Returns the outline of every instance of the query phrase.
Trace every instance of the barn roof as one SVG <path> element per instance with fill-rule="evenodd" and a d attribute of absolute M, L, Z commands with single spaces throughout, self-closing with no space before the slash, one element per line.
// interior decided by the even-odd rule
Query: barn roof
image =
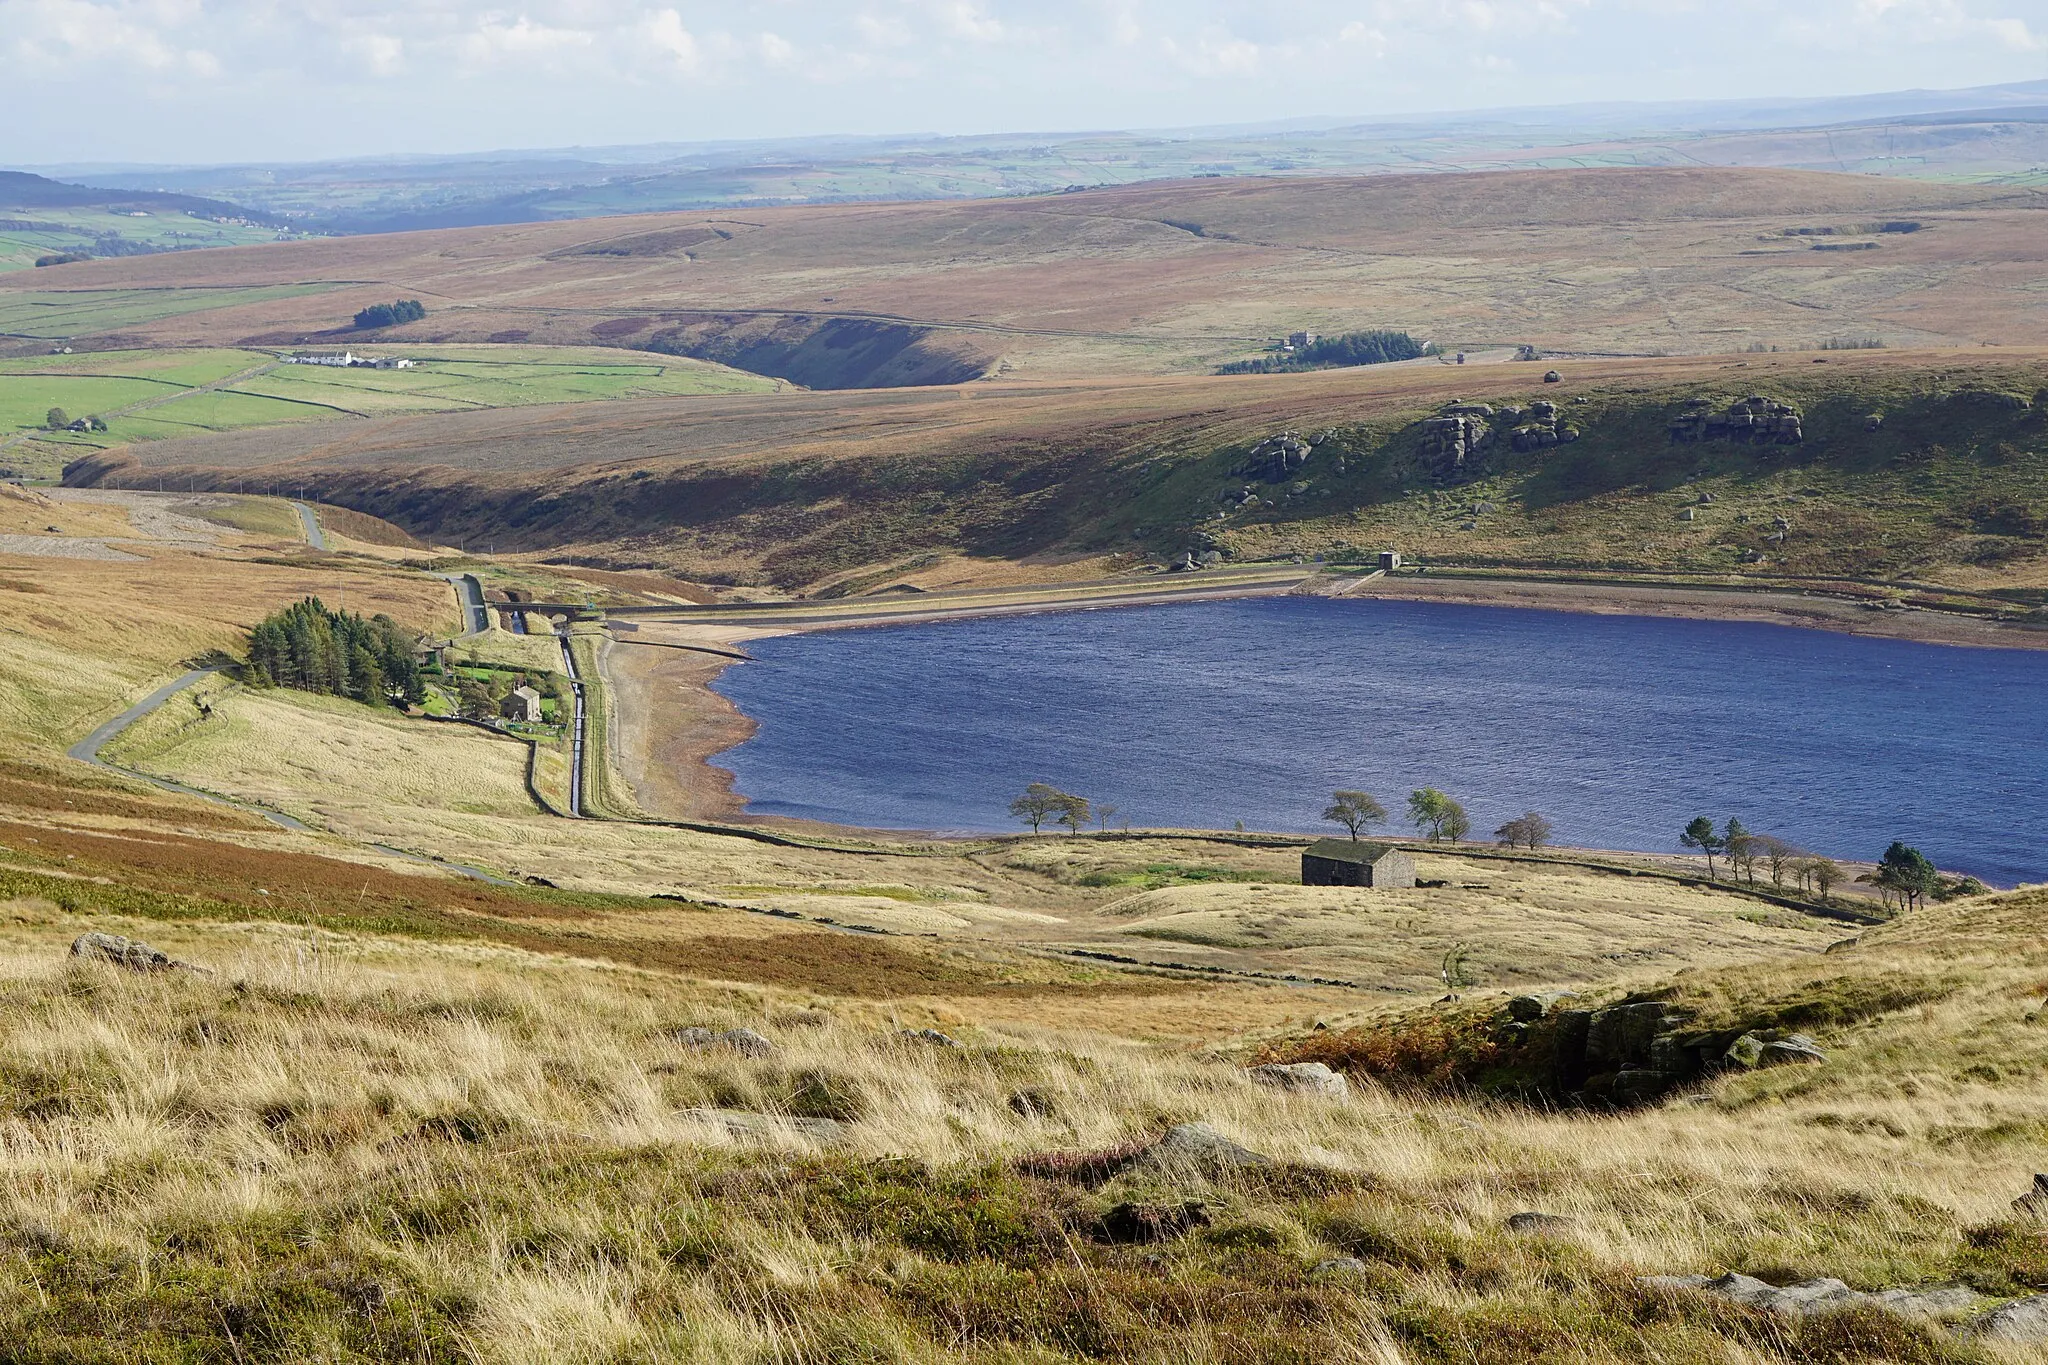
<path fill-rule="evenodd" d="M 1305 851 L 1305 855 L 1333 861 L 1363 864 L 1376 864 L 1388 855 L 1400 851 L 1396 846 L 1384 843 L 1329 838 L 1318 841 Z"/>

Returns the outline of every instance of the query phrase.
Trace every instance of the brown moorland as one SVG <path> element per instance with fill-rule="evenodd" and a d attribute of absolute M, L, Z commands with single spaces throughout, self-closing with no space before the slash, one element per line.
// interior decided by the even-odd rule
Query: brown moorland
<path fill-rule="evenodd" d="M 2048 342 L 2035 292 L 2048 269 L 2039 193 L 1797 171 L 1702 168 L 1629 168 L 1446 175 L 1168 182 L 997 201 L 825 206 L 620 218 L 346 238 L 95 262 L 0 285 L 0 302 L 16 291 L 175 290 L 310 284 L 332 288 L 121 325 L 120 337 L 145 344 L 291 343 L 344 330 L 354 309 L 398 295 L 425 300 L 429 317 L 376 339 L 627 345 L 704 355 L 824 388 L 946 382 L 988 373 L 1082 376 L 1202 370 L 1299 328 L 1328 332 L 1389 325 L 1454 345 L 1525 342 L 1571 352 L 1710 352 L 1872 335 L 1900 345 Z"/>

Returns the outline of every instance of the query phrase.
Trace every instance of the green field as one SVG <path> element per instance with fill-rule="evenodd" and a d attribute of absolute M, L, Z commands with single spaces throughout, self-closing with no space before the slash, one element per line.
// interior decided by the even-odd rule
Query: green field
<path fill-rule="evenodd" d="M 213 221 L 178 212 L 135 213 L 96 208 L 37 207 L 16 209 L 0 206 L 0 221 L 33 224 L 32 228 L 14 227 L 0 228 L 0 272 L 31 269 L 37 257 L 77 251 L 106 256 L 109 239 L 118 239 L 119 244 L 139 243 L 165 250 L 241 245 L 273 241 L 280 237 L 276 229 Z"/>
<path fill-rule="evenodd" d="M 96 448 L 238 428 L 359 417 L 552 403 L 772 391 L 777 381 L 701 361 L 597 348 L 427 346 L 401 348 L 420 365 L 408 370 L 345 369 L 277 364 L 275 352 L 236 349 L 140 350 L 51 355 L 0 361 L 0 439 L 42 429 L 50 407 L 62 407 L 71 418 L 98 415 L 109 421 L 106 433 L 40 433 L 37 443 L 50 447 Z M 218 390 L 195 391 L 266 364 L 269 370 Z M 21 470 L 26 453 L 17 443 L 0 464 Z M 148 404 L 129 415 L 118 411 L 133 404 Z"/>
<path fill-rule="evenodd" d="M 403 370 L 343 369 L 312 366 L 282 366 L 234 386 L 235 391 L 322 404 L 350 413 L 377 415 L 645 397 L 769 391 L 776 381 L 699 361 L 588 348 L 412 346 L 380 349 L 419 360 L 418 368 Z"/>
<path fill-rule="evenodd" d="M 269 300 L 326 292 L 343 286 L 327 284 L 305 284 L 238 288 L 181 288 L 56 291 L 0 295 L 0 333 L 52 340 L 94 333 L 181 315 Z"/>

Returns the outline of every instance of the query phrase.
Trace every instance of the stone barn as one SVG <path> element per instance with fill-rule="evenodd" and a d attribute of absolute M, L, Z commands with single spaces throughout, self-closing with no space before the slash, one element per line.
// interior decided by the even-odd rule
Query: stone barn
<path fill-rule="evenodd" d="M 543 721 L 542 695 L 530 686 L 523 685 L 511 691 L 502 710 L 508 718 L 529 723 L 539 723 Z"/>
<path fill-rule="evenodd" d="M 1344 886 L 1386 888 L 1412 888 L 1416 885 L 1414 860 L 1411 855 L 1392 845 L 1332 838 L 1319 841 L 1303 852 L 1301 881 L 1306 886 Z"/>

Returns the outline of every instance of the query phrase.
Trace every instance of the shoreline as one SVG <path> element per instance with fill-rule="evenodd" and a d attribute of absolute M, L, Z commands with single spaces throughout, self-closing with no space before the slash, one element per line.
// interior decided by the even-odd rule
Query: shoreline
<path fill-rule="evenodd" d="M 1283 586 L 1272 580 L 1121 595 L 1062 595 L 1054 584 L 1032 600 L 916 605 L 899 599 L 824 607 L 815 614 L 743 621 L 641 618 L 613 636 L 616 644 L 654 646 L 607 650 L 606 675 L 619 713 L 610 720 L 618 741 L 622 775 L 644 809 L 658 819 L 709 820 L 833 834 L 877 834 L 869 830 L 747 814 L 747 801 L 734 790 L 735 775 L 711 760 L 752 736 L 759 726 L 711 686 L 738 658 L 674 645 L 732 650 L 749 640 L 824 630 L 920 624 L 1013 615 L 1299 594 L 1357 600 L 1391 600 L 1519 608 L 1581 614 L 1744 622 L 1951 647 L 2048 650 L 2048 633 L 1930 609 L 1875 611 L 1854 601 L 1803 594 L 1792 590 L 1550 582 L 1536 579 L 1459 577 L 1327 578 L 1340 592 L 1302 592 L 1312 575 Z"/>

